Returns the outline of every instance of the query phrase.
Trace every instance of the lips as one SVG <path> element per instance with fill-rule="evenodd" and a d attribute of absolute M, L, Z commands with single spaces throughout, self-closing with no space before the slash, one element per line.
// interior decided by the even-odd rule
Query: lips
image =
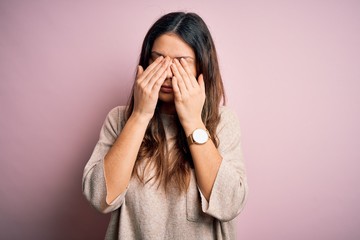
<path fill-rule="evenodd" d="M 162 85 L 160 91 L 164 93 L 172 93 L 173 91 L 173 90 L 172 86 L 163 85 L 163 87 Z"/>

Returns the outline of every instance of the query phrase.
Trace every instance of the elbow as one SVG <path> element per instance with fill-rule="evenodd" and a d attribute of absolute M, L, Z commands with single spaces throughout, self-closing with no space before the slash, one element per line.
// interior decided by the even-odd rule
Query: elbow
<path fill-rule="evenodd" d="M 247 199 L 248 191 L 246 182 L 245 184 L 242 184 L 238 190 L 234 192 L 233 196 L 228 200 L 230 201 L 222 202 L 223 203 L 218 202 L 219 209 L 213 211 L 213 217 L 217 219 L 222 222 L 227 222 L 232 220 L 236 218 L 241 212 L 245 206 Z M 209 205 L 211 205 L 211 202 L 209 202 Z"/>
<path fill-rule="evenodd" d="M 124 201 L 125 197 L 126 191 L 119 195 L 109 203 L 106 200 L 106 196 L 107 196 L 105 184 L 105 183 L 101 181 L 99 182 L 104 184 L 102 184 L 95 186 L 91 186 L 94 181 L 88 181 L 86 185 L 86 180 L 83 185 L 83 194 L 87 200 L 95 209 L 101 213 L 106 214 L 114 211 L 121 207 Z"/>
<path fill-rule="evenodd" d="M 93 183 L 97 181 L 91 181 L 88 179 L 84 179 L 83 184 L 82 190 L 83 194 L 86 199 L 95 209 L 101 213 L 106 214 L 114 210 L 114 206 L 112 204 L 110 205 L 106 203 L 106 192 L 103 186 L 96 184 Z M 101 184 L 101 181 L 97 182 Z"/>
<path fill-rule="evenodd" d="M 236 199 L 239 199 L 236 201 L 236 205 L 234 209 L 234 213 L 231 219 L 230 220 L 234 219 L 236 217 L 241 213 L 244 208 L 245 207 L 248 195 L 248 187 L 246 182 L 244 182 L 240 188 L 237 195 Z"/>
<path fill-rule="evenodd" d="M 89 171 L 85 172 L 83 176 L 82 187 L 82 192 L 85 197 L 95 209 L 101 213 L 106 214 L 114 210 L 119 207 L 118 204 L 112 204 L 114 203 L 108 204 L 106 202 L 106 185 L 103 171 L 102 164 L 97 164 L 92 167 Z"/>
<path fill-rule="evenodd" d="M 115 210 L 113 205 L 106 204 L 105 197 L 100 196 L 94 192 L 83 190 L 83 194 L 87 200 L 91 205 L 93 207 L 99 212 L 103 214 L 106 214 Z"/>

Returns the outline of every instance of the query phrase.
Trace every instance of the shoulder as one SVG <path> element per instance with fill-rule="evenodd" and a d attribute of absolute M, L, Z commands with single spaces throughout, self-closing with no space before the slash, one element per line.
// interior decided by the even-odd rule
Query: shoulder
<path fill-rule="evenodd" d="M 222 106 L 219 110 L 220 117 L 220 121 L 217 127 L 217 136 L 219 140 L 219 150 L 223 153 L 230 152 L 239 147 L 240 147 L 240 144 L 241 132 L 239 120 L 235 111 L 230 108 L 226 106 Z"/>
<path fill-rule="evenodd" d="M 125 116 L 126 108 L 126 106 L 117 106 L 113 108 L 109 111 L 108 116 L 108 117 L 113 118 L 118 118 L 122 116 Z"/>
<path fill-rule="evenodd" d="M 219 107 L 220 123 L 221 125 L 225 124 L 238 123 L 238 117 L 234 110 L 227 106 L 221 106 Z"/>
<path fill-rule="evenodd" d="M 219 123 L 217 127 L 217 132 L 220 138 L 225 136 L 228 137 L 234 135 L 239 135 L 240 133 L 240 126 L 239 119 L 237 115 L 234 110 L 227 106 L 220 106 L 219 111 L 220 119 Z"/>
<path fill-rule="evenodd" d="M 105 122 L 105 124 L 111 126 L 115 131 L 115 128 L 117 132 L 121 129 L 124 124 L 125 120 L 125 115 L 127 107 L 125 106 L 117 106 L 113 108 L 108 112 Z"/>

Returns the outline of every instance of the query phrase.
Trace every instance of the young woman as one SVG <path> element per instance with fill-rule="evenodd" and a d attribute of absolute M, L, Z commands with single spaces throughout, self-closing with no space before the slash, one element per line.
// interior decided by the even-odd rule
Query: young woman
<path fill-rule="evenodd" d="M 232 111 L 222 105 L 225 101 L 223 84 L 220 74 L 215 47 L 207 26 L 199 16 L 193 13 L 174 12 L 163 16 L 150 28 L 143 42 L 137 73 L 128 107 L 115 107 L 108 115 L 100 132 L 100 138 L 90 159 L 84 169 L 83 182 L 83 193 L 95 208 L 104 213 L 112 212 L 111 218 L 105 239 L 235 239 L 234 230 L 234 219 L 243 208 L 247 193 L 247 186 L 240 144 L 240 133 L 238 121 Z"/>

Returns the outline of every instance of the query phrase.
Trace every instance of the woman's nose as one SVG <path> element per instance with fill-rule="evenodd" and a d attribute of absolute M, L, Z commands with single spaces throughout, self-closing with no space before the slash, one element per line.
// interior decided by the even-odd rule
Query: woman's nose
<path fill-rule="evenodd" d="M 173 76 L 173 74 L 170 67 L 169 69 L 168 67 L 167 72 L 167 78 L 171 79 Z"/>

